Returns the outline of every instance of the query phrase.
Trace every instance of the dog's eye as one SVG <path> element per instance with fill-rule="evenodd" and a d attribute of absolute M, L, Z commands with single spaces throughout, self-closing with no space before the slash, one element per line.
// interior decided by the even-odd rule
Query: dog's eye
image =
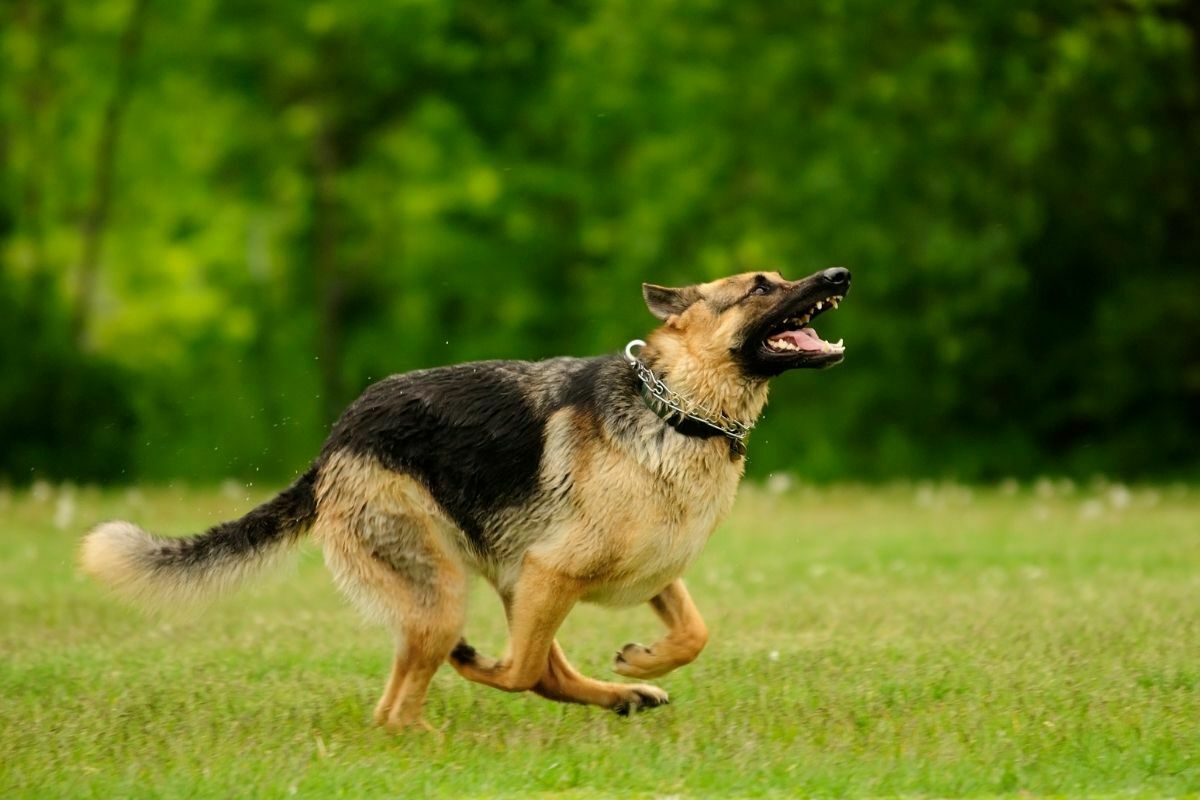
<path fill-rule="evenodd" d="M 749 294 L 759 296 L 770 294 L 773 289 L 773 287 L 767 284 L 759 284 Z"/>

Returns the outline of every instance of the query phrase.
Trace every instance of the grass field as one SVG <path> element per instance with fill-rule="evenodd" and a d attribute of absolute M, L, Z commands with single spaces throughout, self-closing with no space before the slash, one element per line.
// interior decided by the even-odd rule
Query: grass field
<path fill-rule="evenodd" d="M 571 796 L 757 795 L 888 796 L 1088 795 L 1165 796 L 1200 792 L 1200 492 L 1193 488 L 1073 487 L 1047 483 L 974 491 L 954 486 L 807 489 L 774 492 L 745 486 L 734 513 L 690 572 L 689 585 L 711 628 L 712 641 L 698 662 L 658 681 L 672 693 L 672 705 L 632 718 L 469 685 L 446 667 L 434 681 L 427 717 L 444 733 L 389 736 L 368 722 L 391 655 L 386 632 L 364 624 L 337 596 L 313 547 L 303 548 L 296 566 L 190 620 L 149 619 L 116 603 L 73 570 L 74 548 L 83 529 L 102 518 L 128 517 L 163 533 L 185 533 L 242 513 L 264 493 L 170 489 L 103 492 L 51 488 L 0 496 L 0 797 L 490 796 L 541 793 Z M 560 631 L 565 650 L 587 672 L 605 676 L 613 650 L 630 640 L 651 641 L 658 628 L 648 608 L 615 611 L 582 606 Z M 467 632 L 482 649 L 499 651 L 504 641 L 501 614 L 489 588 L 476 585 Z"/>

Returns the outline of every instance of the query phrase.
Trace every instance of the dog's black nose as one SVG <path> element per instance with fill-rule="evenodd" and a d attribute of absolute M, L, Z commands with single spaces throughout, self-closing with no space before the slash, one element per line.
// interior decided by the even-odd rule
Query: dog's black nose
<path fill-rule="evenodd" d="M 834 267 L 825 270 L 821 273 L 824 280 L 833 285 L 845 285 L 849 284 L 851 275 L 849 270 L 843 267 Z"/>

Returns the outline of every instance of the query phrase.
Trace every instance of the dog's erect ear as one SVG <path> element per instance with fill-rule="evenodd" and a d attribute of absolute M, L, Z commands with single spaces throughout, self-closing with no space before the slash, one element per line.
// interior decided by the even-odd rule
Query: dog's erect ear
<path fill-rule="evenodd" d="M 644 283 L 642 288 L 645 302 L 651 313 L 660 320 L 665 321 L 671 317 L 682 313 L 695 302 L 701 298 L 699 290 L 694 286 L 675 288 L 666 287 L 648 283 Z"/>

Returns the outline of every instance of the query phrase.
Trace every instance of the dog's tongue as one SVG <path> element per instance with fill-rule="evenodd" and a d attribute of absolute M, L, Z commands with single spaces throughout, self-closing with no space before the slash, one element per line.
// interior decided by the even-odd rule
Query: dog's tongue
<path fill-rule="evenodd" d="M 813 328 L 808 327 L 799 330 L 785 331 L 770 337 L 771 340 L 787 340 L 798 349 L 808 351 L 823 351 L 827 344 L 821 340 Z"/>

